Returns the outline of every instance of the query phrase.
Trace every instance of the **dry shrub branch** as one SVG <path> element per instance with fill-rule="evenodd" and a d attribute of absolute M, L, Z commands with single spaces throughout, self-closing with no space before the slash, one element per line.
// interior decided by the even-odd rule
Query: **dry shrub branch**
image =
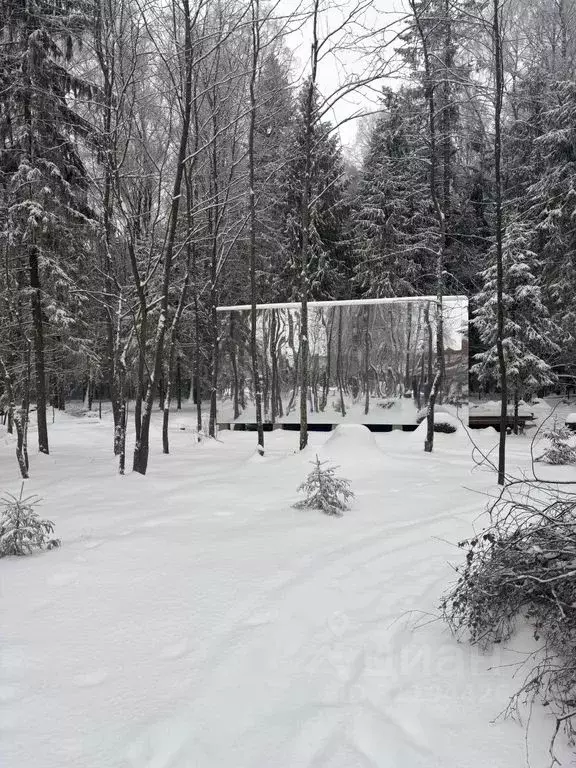
<path fill-rule="evenodd" d="M 551 755 L 554 763 L 553 746 L 557 734 L 562 726 L 573 744 L 576 736 L 576 493 L 550 485 L 528 483 L 523 486 L 512 482 L 490 509 L 490 525 L 479 535 L 458 545 L 466 551 L 465 563 L 457 568 L 458 581 L 441 603 L 443 616 L 457 636 L 464 636 L 484 649 L 507 640 L 523 620 L 530 625 L 542 649 L 532 657 L 532 666 L 521 688 L 513 699 L 508 710 L 536 699 L 551 707 L 557 718 L 556 730 L 551 746 Z"/>

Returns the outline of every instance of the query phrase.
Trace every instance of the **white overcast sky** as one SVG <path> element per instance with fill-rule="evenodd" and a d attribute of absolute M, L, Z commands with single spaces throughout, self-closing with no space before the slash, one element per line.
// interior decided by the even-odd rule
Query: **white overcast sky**
<path fill-rule="evenodd" d="M 369 58 L 355 51 L 340 51 L 337 56 L 330 55 L 320 62 L 318 70 L 318 86 L 324 96 L 331 93 L 348 78 L 362 73 L 366 74 Z M 374 37 L 365 44 L 375 46 L 384 40 L 384 33 L 378 32 L 403 16 L 405 6 L 404 0 L 372 0 L 363 13 L 361 19 L 365 33 L 374 32 Z M 384 79 L 341 99 L 335 106 L 329 118 L 335 123 L 342 121 L 358 112 L 373 109 Z M 319 39 L 339 27 L 344 19 L 357 4 L 356 0 L 322 0 L 322 9 L 319 26 Z M 306 72 L 309 63 L 311 36 L 311 23 L 286 36 L 286 43 L 293 53 L 295 74 L 300 75 Z M 358 119 L 343 124 L 339 130 L 342 143 L 348 153 L 354 150 L 356 132 L 358 127 Z M 298 8 L 303 11 L 309 5 L 309 1 L 300 2 L 296 0 L 281 0 L 276 11 L 286 15 Z M 359 32 L 359 27 L 349 29 L 350 33 Z"/>

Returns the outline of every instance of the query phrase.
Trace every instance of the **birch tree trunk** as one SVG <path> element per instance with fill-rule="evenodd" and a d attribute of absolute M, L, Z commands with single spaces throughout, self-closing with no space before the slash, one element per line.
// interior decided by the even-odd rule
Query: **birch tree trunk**
<path fill-rule="evenodd" d="M 167 320 L 170 282 L 173 255 L 185 162 L 189 135 L 192 99 L 192 63 L 193 57 L 191 27 L 191 18 L 189 0 L 182 0 L 184 31 L 184 60 L 182 112 L 182 122 L 175 177 L 173 187 L 168 222 L 168 229 L 164 248 L 161 305 L 155 339 L 153 368 L 149 376 L 139 438 L 137 437 L 134 451 L 133 470 L 141 474 L 146 474 L 149 454 L 149 433 L 157 379 L 160 374 Z"/>
<path fill-rule="evenodd" d="M 502 107 L 504 88 L 501 23 L 500 16 L 500 0 L 493 0 L 492 36 L 493 40 L 495 84 L 494 141 L 495 191 L 495 209 L 496 217 L 495 236 L 497 267 L 497 351 L 501 391 L 500 426 L 498 460 L 498 484 L 505 485 L 507 416 L 508 406 L 507 368 L 504 350 L 505 330 L 503 240 L 504 233 L 502 195 L 502 177 L 501 166 L 502 156 L 501 137 Z"/>
<path fill-rule="evenodd" d="M 300 435 L 299 446 L 301 451 L 308 445 L 308 416 L 309 358 L 308 317 L 309 284 L 308 265 L 308 255 L 310 231 L 311 171 L 313 132 L 316 117 L 314 110 L 314 95 L 316 83 L 318 60 L 318 40 L 317 31 L 319 7 L 319 0 L 314 0 L 312 21 L 311 70 L 308 86 L 305 115 L 304 172 L 301 207 L 301 245 L 300 260 L 301 264 L 300 287 L 300 354 L 301 358 L 300 389 Z"/>
<path fill-rule="evenodd" d="M 442 386 L 444 363 L 443 314 L 443 267 L 447 241 L 446 232 L 446 219 L 443 205 L 446 199 L 446 187 L 444 187 L 443 203 L 439 201 L 437 175 L 438 166 L 436 125 L 437 121 L 435 91 L 436 86 L 434 82 L 428 40 L 421 22 L 422 9 L 416 6 L 415 0 L 409 0 L 422 46 L 425 77 L 424 91 L 428 109 L 428 125 L 430 156 L 430 195 L 437 221 L 439 240 L 436 256 L 435 274 L 436 280 L 436 304 L 435 308 L 436 332 L 436 356 L 434 378 L 431 385 L 427 409 L 427 431 L 424 447 L 425 452 L 432 452 L 434 441 L 434 408 Z M 449 38 L 447 33 L 444 54 L 448 55 L 446 48 Z M 446 82 L 449 74 L 445 70 L 444 77 Z M 448 110 L 448 104 L 444 103 L 443 109 Z M 449 27 L 449 20 L 447 16 L 445 22 Z M 445 166 L 445 180 L 448 172 Z"/>
<path fill-rule="evenodd" d="M 250 102 L 250 114 L 248 140 L 249 192 L 249 219 L 250 223 L 249 246 L 251 308 L 250 312 L 251 328 L 250 342 L 257 431 L 257 450 L 259 455 L 264 456 L 264 435 L 262 411 L 262 397 L 258 355 L 257 322 L 256 253 L 256 237 L 257 215 L 255 192 L 255 139 L 257 104 L 256 99 L 256 83 L 258 75 L 260 48 L 260 33 L 259 0 L 252 0 L 251 5 L 252 18 L 251 23 L 252 63 L 249 86 Z M 266 347 L 263 341 L 264 355 Z"/>
<path fill-rule="evenodd" d="M 342 306 L 338 306 L 338 330 L 337 343 L 336 366 L 337 379 L 338 383 L 340 399 L 340 411 L 343 418 L 346 416 L 345 402 L 344 397 L 344 392 L 342 366 Z"/>
<path fill-rule="evenodd" d="M 194 245 L 191 241 L 193 221 L 192 216 L 192 189 L 191 174 L 184 169 L 186 186 L 186 251 L 185 274 L 180 293 L 178 304 L 171 323 L 168 347 L 166 378 L 166 386 L 164 394 L 163 405 L 162 441 L 164 454 L 169 454 L 169 418 L 174 376 L 176 364 L 176 348 L 180 323 L 181 319 L 188 296 L 188 291 L 190 280 L 190 266 L 193 259 L 193 253 Z M 179 369 L 179 361 L 177 364 Z"/>
<path fill-rule="evenodd" d="M 278 414 L 280 397 L 278 373 L 278 361 L 277 354 L 278 350 L 277 327 L 277 310 L 273 309 L 271 312 L 271 319 L 270 342 L 269 346 L 271 362 L 271 423 L 275 424 Z"/>
<path fill-rule="evenodd" d="M 103 198 L 103 242 L 102 246 L 105 277 L 105 306 L 104 317 L 106 332 L 106 355 L 104 376 L 109 388 L 115 432 L 121 418 L 122 412 L 121 398 L 118 388 L 117 354 L 118 350 L 115 344 L 116 337 L 114 321 L 112 267 L 112 260 L 110 255 L 113 221 L 113 198 L 112 194 L 113 168 L 109 167 L 112 162 L 110 156 L 112 149 L 107 154 L 107 161 L 105 171 Z M 111 115 L 113 99 L 109 77 L 105 76 L 105 96 L 104 123 L 103 127 L 105 137 L 109 140 L 111 129 Z"/>
<path fill-rule="evenodd" d="M 365 395 L 364 414 L 368 416 L 370 404 L 370 318 L 371 320 L 370 304 L 366 308 L 366 318 L 364 343 L 365 347 L 364 354 L 364 375 Z"/>

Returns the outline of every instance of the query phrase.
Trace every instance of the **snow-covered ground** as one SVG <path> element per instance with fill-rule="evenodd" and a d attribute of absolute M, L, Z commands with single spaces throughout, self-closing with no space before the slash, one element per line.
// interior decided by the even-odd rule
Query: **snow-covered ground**
<path fill-rule="evenodd" d="M 296 433 L 278 431 L 267 434 L 267 455 L 263 460 L 254 455 L 254 433 L 222 431 L 219 442 L 193 442 L 193 411 L 172 415 L 171 456 L 160 454 L 159 418 L 153 425 L 149 475 L 116 476 L 109 420 L 59 414 L 50 429 L 51 456 L 32 455 L 27 492 L 43 496 L 42 514 L 55 522 L 62 548 L 30 557 L 0 560 L 0 761 L 3 768 L 511 768 L 548 766 L 553 720 L 541 706 L 533 707 L 528 735 L 518 722 L 496 719 L 523 678 L 514 668 L 534 646 L 528 630 L 489 656 L 456 641 L 436 618 L 439 596 L 455 576 L 449 565 L 463 556 L 454 544 L 482 525 L 483 492 L 494 491 L 494 475 L 473 464 L 466 433 L 438 434 L 433 455 L 422 452 L 423 430 L 373 435 L 353 426 L 332 434 L 312 433 L 310 449 L 298 455 Z M 352 509 L 339 519 L 292 508 L 297 489 L 316 453 L 337 462 L 357 495 Z M 0 431 L 0 490 L 17 492 L 20 486 L 11 438 Z M 528 470 L 529 436 L 510 437 L 511 464 Z M 471 433 L 482 450 L 491 451 L 498 437 L 492 429 Z M 570 765 L 569 749 L 559 746 L 562 765 Z M 574 468 L 554 468 L 561 477 L 575 476 Z"/>

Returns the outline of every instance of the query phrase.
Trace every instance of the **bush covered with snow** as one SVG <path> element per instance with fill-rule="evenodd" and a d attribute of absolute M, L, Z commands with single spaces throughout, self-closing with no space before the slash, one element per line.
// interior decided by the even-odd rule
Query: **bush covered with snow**
<path fill-rule="evenodd" d="M 439 433 L 451 434 L 456 433 L 457 427 L 452 423 L 448 421 L 438 421 L 434 420 L 434 432 Z"/>
<path fill-rule="evenodd" d="M 29 554 L 38 549 L 51 549 L 60 545 L 60 540 L 50 537 L 54 530 L 54 525 L 51 521 L 40 519 L 34 508 L 42 501 L 36 496 L 23 497 L 23 485 L 18 497 L 8 494 L 0 499 L 0 557 L 12 555 L 17 556 Z"/>
<path fill-rule="evenodd" d="M 457 635 L 466 634 L 471 642 L 485 648 L 510 638 L 520 621 L 524 620 L 532 626 L 535 638 L 543 648 L 543 653 L 534 658 L 534 667 L 529 671 L 523 686 L 511 703 L 511 707 L 538 696 L 557 711 L 559 725 L 564 723 L 571 737 L 576 735 L 576 713 L 574 706 L 576 694 L 576 495 L 547 492 L 534 501 L 528 494 L 516 495 L 516 500 L 499 500 L 491 510 L 492 524 L 479 535 L 458 545 L 466 551 L 465 563 L 457 568 L 459 578 L 454 588 L 444 598 L 441 605 L 444 617 Z"/>
<path fill-rule="evenodd" d="M 305 498 L 294 505 L 298 509 L 316 509 L 330 515 L 341 516 L 349 507 L 348 502 L 354 498 L 354 494 L 350 489 L 349 481 L 336 476 L 335 472 L 337 467 L 326 462 L 322 462 L 317 455 L 315 461 L 311 462 L 314 466 L 304 483 L 299 486 L 298 490 L 306 494 Z"/>
<path fill-rule="evenodd" d="M 543 437 L 549 441 L 549 445 L 541 456 L 537 458 L 537 461 L 543 461 L 549 464 L 558 465 L 563 465 L 576 463 L 576 445 L 574 445 L 574 438 L 573 433 L 568 427 L 561 427 L 557 426 L 543 433 Z"/>
<path fill-rule="evenodd" d="M 441 420 L 445 422 L 449 420 L 454 418 L 452 414 L 447 410 L 441 406 L 434 408 L 434 417 L 435 423 Z M 416 418 L 416 423 L 419 425 L 427 420 L 427 408 L 423 408 L 418 411 Z"/>
<path fill-rule="evenodd" d="M 434 414 L 434 431 L 436 432 L 453 434 L 459 430 L 460 422 L 456 417 L 449 413 L 444 411 L 435 409 Z M 427 417 L 426 412 L 421 412 L 417 418 L 417 422 L 419 426 L 417 432 L 419 436 L 427 431 Z"/>

